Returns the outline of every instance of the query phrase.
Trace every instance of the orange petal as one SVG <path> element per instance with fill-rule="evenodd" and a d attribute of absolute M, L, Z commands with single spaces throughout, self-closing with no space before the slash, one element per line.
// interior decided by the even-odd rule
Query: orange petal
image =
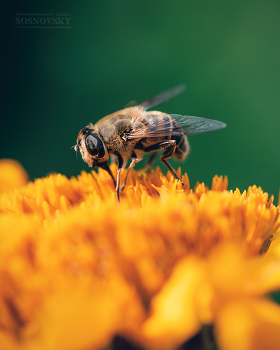
<path fill-rule="evenodd" d="M 159 349 L 173 349 L 194 335 L 200 329 L 200 323 L 195 308 L 195 298 L 197 289 L 200 284 L 203 277 L 203 268 L 200 260 L 189 257 L 179 262 L 175 267 L 171 276 L 165 285 L 152 302 L 152 314 L 144 324 L 142 330 L 146 345 L 150 348 Z"/>
<path fill-rule="evenodd" d="M 280 306 L 273 302 L 265 299 L 256 298 L 254 299 L 244 299 L 241 301 L 234 301 L 225 305 L 221 310 L 218 316 L 215 326 L 216 339 L 218 342 L 219 349 L 224 350 L 277 350 L 280 346 Z"/>

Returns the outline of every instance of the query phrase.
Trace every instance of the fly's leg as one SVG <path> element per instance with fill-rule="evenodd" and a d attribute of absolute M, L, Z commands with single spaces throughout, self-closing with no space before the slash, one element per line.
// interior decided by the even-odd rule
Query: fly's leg
<path fill-rule="evenodd" d="M 114 177 L 109 166 L 107 162 L 105 162 L 98 165 L 98 166 L 107 171 L 111 177 L 113 181 L 114 185 L 115 188 L 116 186 L 116 182 Z"/>
<path fill-rule="evenodd" d="M 120 191 L 121 192 L 123 191 L 126 185 L 127 178 L 129 173 L 131 169 L 133 169 L 137 161 L 137 158 L 133 158 L 127 170 L 126 176 L 122 187 Z"/>
<path fill-rule="evenodd" d="M 156 151 L 152 153 L 148 159 L 146 163 L 146 171 L 149 173 L 151 170 L 151 166 L 152 164 L 155 160 L 158 154 L 158 152 Z"/>
<path fill-rule="evenodd" d="M 147 147 L 143 149 L 145 152 L 149 152 L 165 149 L 165 151 L 160 158 L 160 159 L 162 162 L 177 180 L 180 180 L 182 184 L 184 187 L 184 183 L 179 179 L 177 175 L 171 166 L 167 161 L 166 159 L 169 159 L 174 154 L 176 147 L 176 141 L 174 140 L 170 140 L 168 141 L 164 141 Z"/>
<path fill-rule="evenodd" d="M 117 163 L 116 158 L 116 156 L 114 155 L 112 155 L 110 156 L 111 160 L 111 164 L 116 164 Z"/>
<path fill-rule="evenodd" d="M 122 156 L 119 154 L 117 154 L 118 160 L 117 178 L 116 185 L 116 193 L 118 205 L 120 204 L 120 199 L 119 195 L 120 189 L 120 174 L 122 170 L 124 161 L 123 160 Z"/>
<path fill-rule="evenodd" d="M 134 152 L 132 152 L 131 156 L 131 160 L 132 160 L 127 170 L 127 172 L 123 185 L 121 189 L 121 193 L 123 191 L 126 185 L 126 182 L 129 174 L 132 168 L 133 169 L 135 165 L 135 164 L 142 160 L 142 157 L 138 158 L 137 157 L 136 153 Z"/>
<path fill-rule="evenodd" d="M 181 181 L 181 183 L 184 187 L 184 183 L 179 178 L 174 170 L 171 166 L 167 161 L 166 159 L 172 158 L 170 157 L 174 154 L 176 147 L 176 142 L 177 141 L 173 140 L 174 141 L 173 145 L 167 148 L 166 149 L 166 150 L 162 155 L 160 158 L 160 159 L 162 162 L 173 175 L 177 180 Z"/>

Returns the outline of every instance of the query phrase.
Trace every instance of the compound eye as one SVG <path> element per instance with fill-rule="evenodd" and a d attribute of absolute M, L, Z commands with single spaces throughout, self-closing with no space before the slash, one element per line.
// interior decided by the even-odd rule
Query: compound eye
<path fill-rule="evenodd" d="M 85 142 L 85 144 L 88 152 L 93 156 L 100 158 L 103 158 L 105 154 L 105 150 L 102 142 L 99 138 L 92 134 L 90 134 L 86 137 Z"/>

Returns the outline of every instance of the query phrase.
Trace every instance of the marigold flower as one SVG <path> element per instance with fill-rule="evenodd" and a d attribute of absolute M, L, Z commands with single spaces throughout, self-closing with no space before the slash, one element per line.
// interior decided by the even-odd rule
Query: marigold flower
<path fill-rule="evenodd" d="M 14 160 L 8 159 L 0 159 L 0 193 L 2 193 L 13 190 L 16 188 L 21 187 L 27 184 L 28 178 L 28 176 L 26 172 L 18 162 Z"/>
<path fill-rule="evenodd" d="M 150 173 L 132 171 L 128 178 L 127 187 L 121 195 L 121 206 L 117 207 L 113 183 L 106 171 L 83 173 L 76 178 L 69 179 L 60 174 L 53 174 L 1 195 L 0 202 L 0 350 L 33 350 L 104 349 L 118 335 L 130 343 L 146 349 L 176 349 L 200 331 L 204 325 L 213 325 L 216 343 L 221 350 L 242 349 L 278 349 L 280 342 L 280 306 L 266 297 L 267 293 L 280 289 L 280 271 L 279 267 L 280 245 L 275 233 L 280 224 L 279 209 L 260 187 L 253 186 L 244 192 L 227 190 L 228 178 L 214 176 L 211 189 L 199 182 L 192 191 L 186 174 L 182 176 L 185 188 L 168 173 L 166 178 L 158 168 Z M 111 171 L 116 174 L 116 165 L 111 165 Z"/>

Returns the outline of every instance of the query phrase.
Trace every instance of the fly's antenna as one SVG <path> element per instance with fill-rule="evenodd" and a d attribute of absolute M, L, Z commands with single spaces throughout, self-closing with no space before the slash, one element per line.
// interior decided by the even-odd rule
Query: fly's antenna
<path fill-rule="evenodd" d="M 76 153 L 76 157 L 79 162 L 79 160 L 77 154 L 79 150 L 79 148 L 77 144 L 73 146 L 69 149 L 71 150 L 73 147 Z"/>

